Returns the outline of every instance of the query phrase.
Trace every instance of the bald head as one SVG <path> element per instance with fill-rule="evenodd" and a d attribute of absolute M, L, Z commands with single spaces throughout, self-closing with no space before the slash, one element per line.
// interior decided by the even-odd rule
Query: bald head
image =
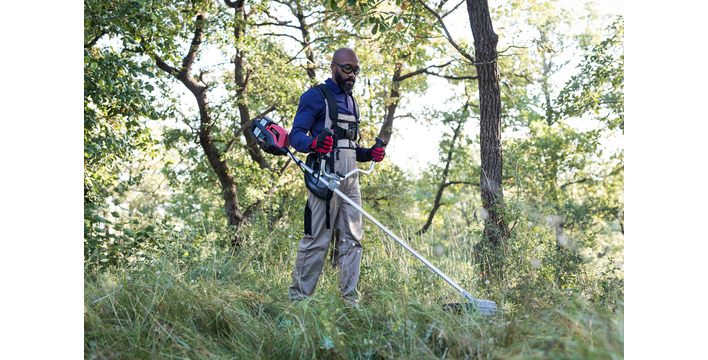
<path fill-rule="evenodd" d="M 344 64 L 347 62 L 355 61 L 357 66 L 359 61 L 358 57 L 352 49 L 347 47 L 343 47 L 335 51 L 332 57 L 332 61 L 340 64 Z M 354 64 L 349 63 L 353 66 Z"/>
<path fill-rule="evenodd" d="M 331 69 L 332 73 L 331 79 L 343 90 L 350 93 L 356 81 L 356 73 L 358 73 L 359 63 L 359 59 L 355 52 L 352 49 L 344 47 L 335 51 L 332 57 Z M 352 70 L 356 68 L 356 72 Z"/>

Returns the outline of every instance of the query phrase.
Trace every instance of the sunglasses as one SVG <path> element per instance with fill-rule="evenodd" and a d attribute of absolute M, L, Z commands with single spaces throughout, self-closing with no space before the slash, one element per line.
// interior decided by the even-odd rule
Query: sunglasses
<path fill-rule="evenodd" d="M 331 62 L 334 64 L 339 66 L 344 73 L 349 74 L 353 72 L 355 74 L 353 75 L 358 75 L 359 71 L 360 72 L 360 66 L 354 67 L 348 64 L 342 65 L 335 62 Z"/>

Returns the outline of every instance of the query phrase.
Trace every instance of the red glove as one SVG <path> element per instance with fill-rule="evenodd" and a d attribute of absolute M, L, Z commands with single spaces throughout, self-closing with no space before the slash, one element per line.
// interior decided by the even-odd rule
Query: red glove
<path fill-rule="evenodd" d="M 381 162 L 385 156 L 385 150 L 382 146 L 377 148 L 370 148 L 367 152 L 367 156 L 370 160 L 378 162 Z"/>
<path fill-rule="evenodd" d="M 331 152 L 333 143 L 333 137 L 332 139 L 333 132 L 329 129 L 323 129 L 317 138 L 315 138 L 310 146 L 311 150 L 321 153 L 327 153 Z"/>

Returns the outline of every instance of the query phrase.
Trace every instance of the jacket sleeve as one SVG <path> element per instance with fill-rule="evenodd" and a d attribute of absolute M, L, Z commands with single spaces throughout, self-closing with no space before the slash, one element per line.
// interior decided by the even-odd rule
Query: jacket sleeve
<path fill-rule="evenodd" d="M 316 120 L 324 114 L 324 105 L 317 89 L 310 89 L 301 96 L 296 114 L 293 121 L 293 126 L 289 136 L 290 145 L 294 147 L 298 152 L 305 153 L 310 153 L 309 145 L 311 144 L 314 138 L 307 135 L 310 131 L 314 137 L 318 136 L 324 124 L 316 126 Z"/>
<path fill-rule="evenodd" d="M 359 162 L 365 162 L 370 161 L 373 159 L 368 159 L 367 156 L 367 151 L 370 149 L 368 148 L 361 147 L 357 145 L 356 150 L 355 148 L 356 156 L 356 161 Z"/>

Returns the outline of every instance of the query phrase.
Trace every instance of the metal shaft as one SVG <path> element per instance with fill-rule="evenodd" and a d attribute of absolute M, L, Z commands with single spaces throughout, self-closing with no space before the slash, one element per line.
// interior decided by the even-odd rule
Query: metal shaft
<path fill-rule="evenodd" d="M 483 314 L 488 315 L 494 313 L 488 309 L 496 310 L 496 306 L 493 301 L 483 300 L 476 300 L 474 297 L 421 255 L 404 241 L 394 234 L 369 214 L 360 206 L 345 195 L 337 188 L 339 184 L 336 179 L 328 179 L 323 176 L 318 179 L 325 185 L 367 218 L 388 235 L 396 241 L 417 258 L 447 282 L 471 302 L 474 307 Z M 314 175 L 314 171 L 289 151 L 288 154 L 302 169 Z M 480 309 L 481 305 L 485 309 Z M 370 172 L 373 167 L 366 173 Z"/>
<path fill-rule="evenodd" d="M 468 292 L 462 288 L 455 282 L 421 255 L 403 240 L 399 238 L 352 200 L 337 189 L 332 190 L 343 199 L 364 215 L 368 219 L 372 222 L 388 235 L 400 244 L 422 262 L 457 290 L 471 302 L 476 304 L 475 298 Z"/>

